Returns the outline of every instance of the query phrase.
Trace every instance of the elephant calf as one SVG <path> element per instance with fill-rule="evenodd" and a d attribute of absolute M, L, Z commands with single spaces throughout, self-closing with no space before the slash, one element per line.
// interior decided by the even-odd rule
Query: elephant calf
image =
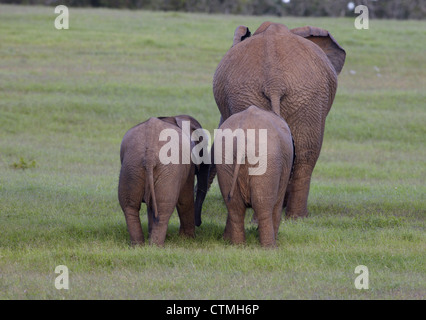
<path fill-rule="evenodd" d="M 294 152 L 292 138 L 290 130 L 284 119 L 270 111 L 264 110 L 252 105 L 247 109 L 231 116 L 219 127 L 222 131 L 222 137 L 216 136 L 214 146 L 214 155 L 219 185 L 228 210 L 228 214 L 224 237 L 236 245 L 245 242 L 244 222 L 246 207 L 252 207 L 258 220 L 259 239 L 262 246 L 275 246 L 279 227 L 285 194 L 293 164 Z M 226 142 L 230 135 L 225 134 L 227 128 L 228 134 L 232 132 L 231 139 L 232 143 Z M 231 145 L 231 153 L 225 149 Z M 256 167 L 253 159 L 259 163 Z"/>
<path fill-rule="evenodd" d="M 194 213 L 194 185 L 195 165 L 190 161 L 183 161 L 181 152 L 183 145 L 192 149 L 190 134 L 197 129 L 201 129 L 201 125 L 193 118 L 189 116 L 184 115 L 173 117 L 152 118 L 132 128 L 124 135 L 121 146 L 120 155 L 122 164 L 119 178 L 118 195 L 120 205 L 124 213 L 132 245 L 144 244 L 144 237 L 140 221 L 139 213 L 142 202 L 146 203 L 147 207 L 149 236 L 149 242 L 160 246 L 164 245 L 169 220 L 176 206 L 180 221 L 180 234 L 193 237 L 195 232 Z M 166 164 L 159 158 L 167 156 L 168 152 L 160 153 L 165 149 L 170 151 L 178 150 L 178 158 L 170 163 Z M 174 132 L 179 137 L 178 141 L 172 139 L 168 142 L 161 140 L 168 140 L 160 138 L 166 132 Z M 188 133 L 183 128 L 184 124 L 188 127 Z"/>

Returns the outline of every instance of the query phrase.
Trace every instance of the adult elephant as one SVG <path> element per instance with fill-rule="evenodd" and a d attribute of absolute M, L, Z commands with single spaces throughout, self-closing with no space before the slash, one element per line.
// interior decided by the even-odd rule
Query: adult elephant
<path fill-rule="evenodd" d="M 320 153 L 323 137 L 326 117 L 332 105 L 337 87 L 337 77 L 344 64 L 346 53 L 327 31 L 319 28 L 307 26 L 289 30 L 284 24 L 265 22 L 252 35 L 247 27 L 241 25 L 235 29 L 233 44 L 219 64 L 214 75 L 213 86 L 214 96 L 221 115 L 220 125 L 233 114 L 242 111 L 252 105 L 275 112 L 283 117 L 290 127 L 293 136 L 295 148 L 295 160 L 292 177 L 286 192 L 286 216 L 293 218 L 308 216 L 307 205 L 311 176 Z M 199 183 L 198 197 L 196 207 L 196 214 L 200 224 L 201 205 L 204 198 L 203 194 L 205 183 Z M 210 168 L 210 181 L 215 171 L 213 164 Z"/>

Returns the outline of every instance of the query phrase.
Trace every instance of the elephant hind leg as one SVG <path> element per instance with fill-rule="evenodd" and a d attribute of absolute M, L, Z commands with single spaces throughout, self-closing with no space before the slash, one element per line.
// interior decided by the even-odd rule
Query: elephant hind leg
<path fill-rule="evenodd" d="M 139 210 L 131 207 L 126 207 L 123 209 L 128 229 L 130 236 L 131 245 L 133 246 L 140 245 L 144 244 L 144 237 L 141 225 L 139 213 Z"/>
<path fill-rule="evenodd" d="M 119 202 L 125 217 L 128 230 L 130 237 L 131 245 L 140 245 L 144 243 L 144 237 L 140 221 L 139 213 L 144 193 L 144 182 L 143 177 L 132 175 L 129 171 L 122 167 L 120 174 L 119 181 L 118 194 Z"/>
<path fill-rule="evenodd" d="M 226 240 L 230 240 L 232 244 L 241 244 L 245 243 L 245 235 L 244 222 L 246 207 L 238 191 L 237 192 L 230 201 L 230 203 L 227 203 L 228 215 L 225 230 L 223 237 Z"/>
<path fill-rule="evenodd" d="M 307 202 L 309 193 L 311 177 L 312 172 L 313 168 L 309 166 L 302 166 L 304 165 L 296 167 L 292 177 L 287 189 L 286 202 L 286 218 L 294 219 L 308 217 Z"/>
<path fill-rule="evenodd" d="M 179 234 L 188 237 L 195 237 L 195 231 L 194 208 L 194 175 L 191 173 L 182 189 L 178 199 L 177 207 L 177 211 L 179 216 L 180 222 L 180 227 Z"/>
<path fill-rule="evenodd" d="M 282 205 L 283 201 L 278 201 L 274 207 L 272 215 L 275 239 L 277 239 L 278 235 L 278 233 L 281 221 L 282 211 Z"/>
<path fill-rule="evenodd" d="M 256 213 L 257 218 L 258 222 L 259 240 L 263 247 L 276 247 L 275 234 L 275 228 L 273 216 L 273 208 L 267 205 L 263 204 L 264 205 L 253 205 L 253 208 Z"/>
<path fill-rule="evenodd" d="M 162 247 L 164 246 L 165 239 L 166 237 L 169 220 L 173 212 L 176 205 L 175 202 L 157 202 L 158 214 L 158 220 L 154 221 L 150 221 L 151 229 L 149 241 L 150 245 L 156 245 Z M 150 219 L 150 217 L 147 218 Z"/>

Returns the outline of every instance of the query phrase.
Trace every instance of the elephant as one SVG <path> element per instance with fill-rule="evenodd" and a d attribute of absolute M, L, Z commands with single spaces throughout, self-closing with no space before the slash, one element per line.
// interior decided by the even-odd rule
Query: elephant
<path fill-rule="evenodd" d="M 295 146 L 295 157 L 294 172 L 288 186 L 284 203 L 286 218 L 298 218 L 308 216 L 307 205 L 311 176 L 319 156 L 323 140 L 325 121 L 334 100 L 337 88 L 337 76 L 341 71 L 345 62 L 346 52 L 327 31 L 316 27 L 306 26 L 289 30 L 284 24 L 265 22 L 252 35 L 247 26 L 239 26 L 235 29 L 233 44 L 218 65 L 213 78 L 213 91 L 215 100 L 221 115 L 219 126 L 232 115 L 242 111 L 253 105 L 266 110 L 271 110 L 285 119 L 291 129 Z M 208 170 L 204 168 L 201 180 L 198 184 L 202 186 L 197 192 L 196 219 L 200 223 L 202 206 L 206 191 L 214 178 L 216 170 L 213 163 Z"/>
<path fill-rule="evenodd" d="M 230 129 L 233 134 L 224 135 L 216 138 L 213 146 L 219 186 L 228 211 L 228 215 L 224 234 L 224 238 L 229 240 L 234 244 L 245 243 L 244 220 L 247 207 L 252 207 L 257 218 L 260 244 L 265 247 L 276 247 L 276 240 L 281 219 L 281 214 L 285 193 L 290 176 L 294 158 L 293 141 L 289 127 L 282 117 L 272 112 L 254 106 L 250 107 L 238 113 L 232 115 L 218 128 L 224 131 Z M 233 140 L 231 152 L 227 153 L 226 146 L 223 141 L 227 139 Z M 242 130 L 241 139 L 237 134 L 237 130 Z M 218 160 L 218 152 L 217 148 L 222 149 Z M 249 130 L 255 130 L 250 135 Z M 265 130 L 263 137 L 261 130 Z M 253 166 L 258 161 L 257 167 Z"/>
<path fill-rule="evenodd" d="M 142 202 L 146 203 L 147 207 L 149 238 L 149 243 L 160 246 L 164 245 L 169 220 L 176 206 L 180 221 L 180 228 L 179 233 L 184 236 L 193 237 L 195 233 L 194 214 L 194 180 L 197 169 L 195 164 L 191 161 L 183 161 L 183 152 L 178 152 L 178 160 L 167 164 L 161 157 L 169 154 L 168 152 L 161 154 L 162 150 L 167 150 L 166 139 L 161 139 L 161 134 L 171 130 L 180 138 L 171 147 L 170 151 L 175 147 L 182 151 L 185 144 L 192 150 L 195 144 L 189 139 L 193 131 L 201 128 L 200 123 L 192 117 L 185 115 L 172 117 L 153 117 L 144 122 L 139 124 L 127 131 L 123 138 L 120 150 L 121 168 L 119 177 L 118 192 L 119 202 L 125 217 L 132 247 L 144 244 L 144 237 L 140 221 L 139 213 Z M 188 124 L 189 133 L 182 129 L 185 123 Z M 173 143 L 171 138 L 167 145 Z"/>

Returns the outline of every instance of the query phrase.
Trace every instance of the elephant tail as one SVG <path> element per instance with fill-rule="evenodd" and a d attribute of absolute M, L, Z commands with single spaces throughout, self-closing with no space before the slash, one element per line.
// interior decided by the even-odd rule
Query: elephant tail
<path fill-rule="evenodd" d="M 237 162 L 234 168 L 233 177 L 232 183 L 230 191 L 228 195 L 228 201 L 232 198 L 237 181 L 239 171 L 240 167 L 240 163 Z"/>
<path fill-rule="evenodd" d="M 152 201 L 152 205 L 154 210 L 154 221 L 158 221 L 158 212 L 156 198 L 154 185 L 153 172 L 153 166 L 148 166 L 146 169 L 147 176 L 148 180 L 148 185 L 150 192 Z"/>
<path fill-rule="evenodd" d="M 281 97 L 278 95 L 272 95 L 270 99 L 271 101 L 271 107 L 273 112 L 279 116 L 280 116 L 281 112 L 280 113 L 281 108 L 280 104 L 281 102 Z"/>
<path fill-rule="evenodd" d="M 228 202 L 233 196 L 233 194 L 236 186 L 239 173 L 240 167 L 243 162 L 245 158 L 245 154 L 243 154 L 241 158 L 241 161 L 237 161 L 234 168 L 232 183 L 230 191 L 228 195 Z"/>
<path fill-rule="evenodd" d="M 234 169 L 231 187 L 230 191 L 228 195 L 228 201 L 232 198 L 237 182 L 238 177 L 241 164 L 245 163 L 246 154 L 246 150 L 245 150 L 247 142 L 246 138 L 243 139 L 245 140 L 243 144 L 237 142 L 236 151 L 234 148 L 234 152 L 236 152 L 236 158 L 235 156 L 236 163 Z M 244 119 L 240 124 L 239 126 L 240 128 L 244 128 L 248 125 Z M 235 136 L 234 139 L 238 139 Z"/>

